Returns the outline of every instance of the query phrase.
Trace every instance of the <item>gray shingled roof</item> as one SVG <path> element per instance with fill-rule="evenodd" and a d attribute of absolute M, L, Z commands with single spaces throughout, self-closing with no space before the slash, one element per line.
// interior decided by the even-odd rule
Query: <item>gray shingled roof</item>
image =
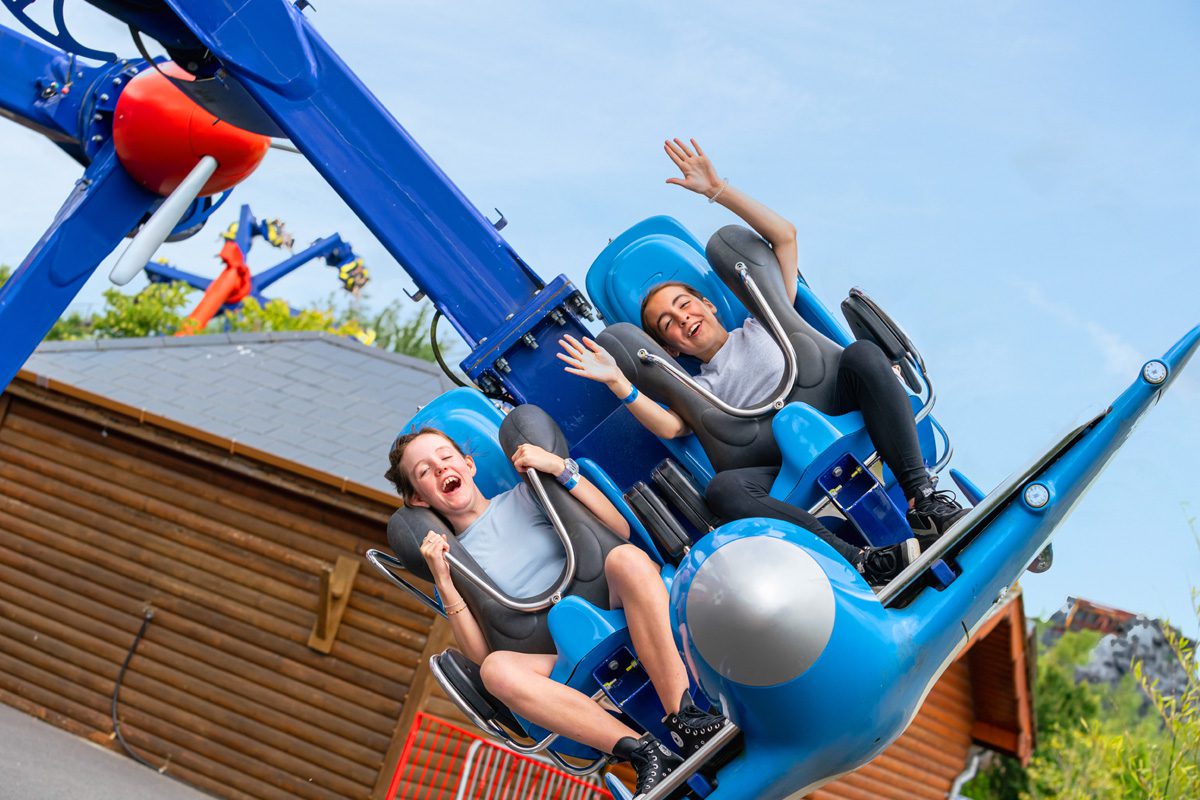
<path fill-rule="evenodd" d="M 55 342 L 43 343 L 24 365 L 34 373 L 277 455 L 329 474 L 384 491 L 394 491 L 382 476 L 387 467 L 387 451 L 398 430 L 423 404 L 452 386 L 435 364 L 362 345 L 355 340 L 317 332 L 284 332 Z"/>

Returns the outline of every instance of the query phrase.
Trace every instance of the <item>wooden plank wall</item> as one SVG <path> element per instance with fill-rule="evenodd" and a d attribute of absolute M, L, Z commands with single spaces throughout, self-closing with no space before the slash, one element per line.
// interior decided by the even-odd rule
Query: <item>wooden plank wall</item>
<path fill-rule="evenodd" d="M 950 666 L 931 691 L 917 716 L 906 732 L 883 753 L 862 769 L 828 784 L 809 796 L 813 800 L 945 800 L 956 777 L 966 768 L 972 744 L 971 730 L 974 719 L 970 670 L 963 658 Z"/>
<path fill-rule="evenodd" d="M 124 680 L 121 696 L 122 732 L 136 751 L 185 781 L 224 798 L 366 798 L 375 786 L 431 623 L 428 611 L 362 565 L 332 654 L 324 656 L 304 646 L 314 620 L 320 569 L 344 555 L 382 544 L 387 510 L 371 509 L 357 514 L 331 504 L 234 473 L 113 429 L 99 420 L 67 414 L 12 394 L 0 436 L 0 700 L 113 749 L 109 705 L 115 679 L 148 606 L 156 613 Z"/>

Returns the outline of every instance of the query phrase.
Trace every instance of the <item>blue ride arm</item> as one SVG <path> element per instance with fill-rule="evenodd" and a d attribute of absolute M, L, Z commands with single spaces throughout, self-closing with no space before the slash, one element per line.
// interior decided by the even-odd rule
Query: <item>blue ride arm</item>
<path fill-rule="evenodd" d="M 212 53 L 222 61 L 415 280 L 418 286 L 436 300 L 471 348 L 527 302 L 544 284 L 516 255 L 490 224 L 340 59 L 297 9 L 279 0 L 250 0 L 237 6 L 205 0 L 170 0 L 169 5 Z M 270 31 L 269 48 L 264 46 L 263 31 Z"/>
<path fill-rule="evenodd" d="M 72 191 L 44 234 L 14 274 L 0 290 L 0 350 L 0 387 L 6 386 L 99 264 L 122 240 L 159 198 L 137 185 L 119 165 L 110 142 L 96 156 Z"/>
<path fill-rule="evenodd" d="M 252 281 L 255 293 L 261 292 L 280 279 L 309 261 L 324 257 L 341 247 L 346 246 L 339 234 L 333 234 L 314 243 L 307 248 L 259 274 L 253 276 Z"/>

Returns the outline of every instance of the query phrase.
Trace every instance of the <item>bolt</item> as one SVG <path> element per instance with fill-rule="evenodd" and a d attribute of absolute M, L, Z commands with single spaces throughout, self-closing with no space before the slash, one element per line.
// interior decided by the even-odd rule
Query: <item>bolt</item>
<path fill-rule="evenodd" d="M 114 87 L 119 87 L 122 83 L 123 82 L 120 76 L 118 76 L 113 79 L 113 83 Z"/>
<path fill-rule="evenodd" d="M 615 658 L 609 662 L 608 667 L 610 670 L 614 671 L 618 670 L 620 666 L 619 662 Z"/>
<path fill-rule="evenodd" d="M 564 326 L 566 323 L 566 319 L 562 311 L 556 308 L 550 312 L 549 316 L 551 320 L 560 326 Z"/>
<path fill-rule="evenodd" d="M 834 468 L 833 472 L 833 476 L 837 478 L 841 477 L 843 473 L 843 468 L 839 466 Z"/>
<path fill-rule="evenodd" d="M 510 313 L 505 317 L 505 321 L 509 321 L 510 320 L 514 317 L 514 313 Z"/>
<path fill-rule="evenodd" d="M 527 333 L 522 336 L 521 342 L 527 347 L 534 350 L 538 349 L 538 342 L 532 333 Z"/>
<path fill-rule="evenodd" d="M 106 102 L 110 99 L 109 94 L 103 93 L 98 96 L 98 102 L 102 103 Z"/>
<path fill-rule="evenodd" d="M 98 143 L 103 142 L 104 138 L 101 134 L 96 134 L 91 137 L 91 141 L 94 143 Z"/>
<path fill-rule="evenodd" d="M 130 75 L 137 75 L 139 72 L 139 68 L 135 66 L 136 67 L 132 67 L 129 71 Z"/>
<path fill-rule="evenodd" d="M 495 360 L 494 365 L 495 369 L 502 374 L 507 374 L 511 372 L 511 368 L 506 359 L 502 357 Z"/>
<path fill-rule="evenodd" d="M 100 113 L 95 113 L 92 118 L 93 122 L 99 122 L 103 121 L 103 115 Z"/>

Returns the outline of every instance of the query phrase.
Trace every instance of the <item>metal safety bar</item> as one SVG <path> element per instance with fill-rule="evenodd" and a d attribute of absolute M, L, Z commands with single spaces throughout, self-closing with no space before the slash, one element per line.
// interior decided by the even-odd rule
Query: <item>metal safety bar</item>
<path fill-rule="evenodd" d="M 573 775 L 580 776 L 593 773 L 607 760 L 607 756 L 602 756 L 582 767 L 570 765 L 558 754 L 546 749 L 560 737 L 555 733 L 550 733 L 539 741 L 529 744 L 521 744 L 515 741 L 509 733 L 495 721 L 484 720 L 463 697 L 441 668 L 440 661 L 444 653 L 429 658 L 430 670 L 436 681 L 450 700 L 454 703 L 475 726 L 501 741 L 513 751 L 523 755 L 531 755 L 543 752 L 554 759 L 563 769 Z M 606 694 L 602 688 L 590 698 L 597 702 Z"/>
<path fill-rule="evenodd" d="M 547 595 L 537 600 L 521 600 L 513 598 L 502 592 L 480 576 L 451 553 L 446 553 L 446 559 L 453 570 L 497 602 L 509 609 L 520 612 L 531 613 L 545 610 L 561 600 L 562 594 L 575 578 L 576 558 L 572 544 L 560 517 L 551 503 L 544 487 L 541 482 L 541 474 L 531 468 L 525 473 L 529 478 L 534 491 L 565 550 L 566 562 L 563 576 L 556 587 Z"/>
<path fill-rule="evenodd" d="M 767 323 L 767 329 L 783 355 L 785 360 L 784 377 L 774 398 L 766 403 L 749 409 L 738 408 L 727 403 L 695 382 L 693 378 L 674 364 L 650 353 L 644 348 L 639 350 L 637 355 L 643 362 L 660 368 L 687 388 L 697 394 L 723 412 L 739 418 L 754 418 L 782 408 L 794 384 L 798 371 L 797 356 L 778 319 L 765 302 L 761 293 L 743 262 L 737 262 L 735 269 L 751 296 L 758 304 Z"/>
<path fill-rule="evenodd" d="M 377 549 L 371 548 L 365 554 L 365 558 L 383 574 L 389 581 L 412 594 L 418 600 L 442 617 L 446 617 L 443 606 L 411 583 L 393 572 L 393 568 L 405 569 L 404 565 L 398 558 Z"/>

